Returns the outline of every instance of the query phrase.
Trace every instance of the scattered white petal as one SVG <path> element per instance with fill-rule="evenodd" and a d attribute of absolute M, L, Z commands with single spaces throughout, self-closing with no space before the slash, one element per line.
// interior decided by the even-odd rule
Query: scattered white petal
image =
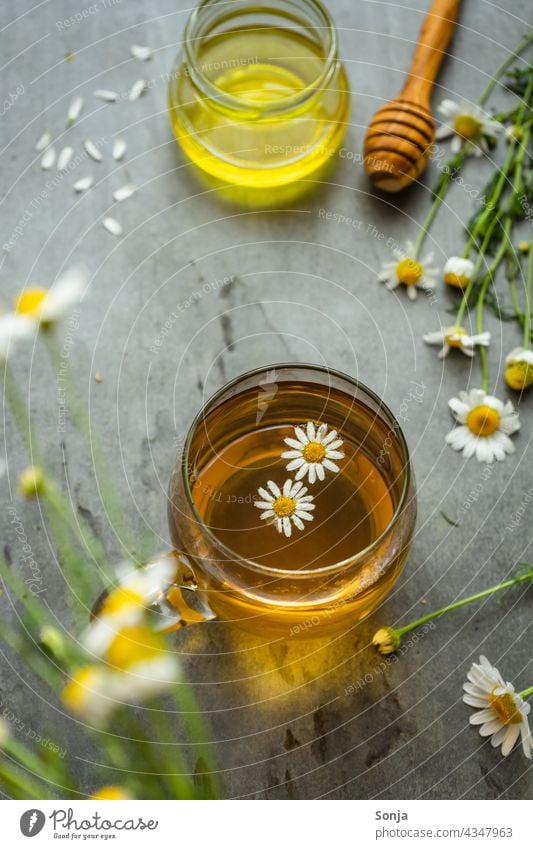
<path fill-rule="evenodd" d="M 129 93 L 128 98 L 130 102 L 136 101 L 138 99 L 144 94 L 147 88 L 147 84 L 145 80 L 141 79 L 135 82 L 132 87 Z"/>
<path fill-rule="evenodd" d="M 99 149 L 96 146 L 89 138 L 84 141 L 84 147 L 86 151 L 92 159 L 98 162 L 102 162 L 103 156 Z"/>
<path fill-rule="evenodd" d="M 43 170 L 48 170 L 54 166 L 56 159 L 56 153 L 54 147 L 49 147 L 44 153 L 41 159 L 40 165 Z"/>
<path fill-rule="evenodd" d="M 60 151 L 58 158 L 57 165 L 57 170 L 62 171 L 66 169 L 70 163 L 70 162 L 74 153 L 73 147 L 67 146 Z"/>
<path fill-rule="evenodd" d="M 114 142 L 112 152 L 113 158 L 117 161 L 122 159 L 126 151 L 126 144 L 123 138 L 117 138 Z"/>
<path fill-rule="evenodd" d="M 116 102 L 119 96 L 118 93 L 112 90 L 100 89 L 94 91 L 94 96 L 99 99 L 108 102 Z"/>
<path fill-rule="evenodd" d="M 102 222 L 105 229 L 110 233 L 115 236 L 121 236 L 123 232 L 122 225 L 115 219 L 111 217 L 106 217 Z"/>
<path fill-rule="evenodd" d="M 153 54 L 153 49 L 147 46 L 137 45 L 132 45 L 130 48 L 130 52 L 133 57 L 141 61 L 146 61 L 151 59 Z"/>
<path fill-rule="evenodd" d="M 78 179 L 73 186 L 75 192 L 81 192 L 85 191 L 90 188 L 91 188 L 94 183 L 94 177 L 89 176 Z"/>
<path fill-rule="evenodd" d="M 67 116 L 67 126 L 69 126 L 75 122 L 79 116 L 82 110 L 83 106 L 83 98 L 77 95 L 72 101 L 69 108 Z"/>
<path fill-rule="evenodd" d="M 34 149 L 36 152 L 40 152 L 44 150 L 50 143 L 52 139 L 51 133 L 45 130 L 34 145 Z"/>
<path fill-rule="evenodd" d="M 129 183 L 114 191 L 112 196 L 115 201 L 120 202 L 125 200 L 132 196 L 136 190 L 135 184 Z"/>

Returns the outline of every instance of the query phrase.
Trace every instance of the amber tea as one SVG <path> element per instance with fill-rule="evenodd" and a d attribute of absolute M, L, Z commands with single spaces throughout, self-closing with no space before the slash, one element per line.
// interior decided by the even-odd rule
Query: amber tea
<path fill-rule="evenodd" d="M 202 586 L 214 611 L 254 630 L 283 634 L 298 632 L 311 617 L 321 629 L 356 620 L 367 613 L 394 582 L 405 559 L 414 521 L 414 501 L 407 510 L 410 478 L 405 446 L 397 424 L 380 400 L 342 376 L 309 367 L 281 367 L 265 374 L 246 377 L 210 402 L 193 427 L 180 473 L 186 504 L 176 474 L 171 489 L 171 522 L 177 546 L 199 562 Z M 399 519 L 402 533 L 391 533 Z"/>

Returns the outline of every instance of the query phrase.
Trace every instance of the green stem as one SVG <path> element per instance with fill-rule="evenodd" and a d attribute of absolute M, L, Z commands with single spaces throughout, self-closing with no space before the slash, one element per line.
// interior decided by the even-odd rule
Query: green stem
<path fill-rule="evenodd" d="M 485 298 L 488 288 L 492 281 L 499 265 L 508 250 L 508 245 L 512 224 L 512 220 L 509 216 L 504 224 L 502 241 L 494 258 L 484 276 L 480 290 L 477 303 L 477 333 L 483 333 L 483 310 Z M 487 394 L 489 390 L 488 361 L 487 352 L 485 346 L 480 346 L 480 358 L 482 378 L 482 388 Z"/>
<path fill-rule="evenodd" d="M 533 245 L 530 249 L 528 257 L 527 273 L 525 291 L 524 321 L 523 330 L 523 347 L 529 350 L 531 342 L 531 297 L 533 281 Z M 532 241 L 533 239 L 533 227 L 532 229 Z"/>
<path fill-rule="evenodd" d="M 439 180 L 434 191 L 434 200 L 417 236 L 413 260 L 417 259 L 429 230 L 446 195 L 453 178 L 461 168 L 468 152 L 464 148 L 445 164 L 443 174 Z M 483 105 L 490 95 L 498 82 L 515 60 L 528 46 L 533 40 L 533 32 L 522 39 L 514 50 L 508 56 L 504 62 L 500 65 L 483 90 L 477 102 L 479 106 Z"/>
<path fill-rule="evenodd" d="M 499 217 L 495 216 L 488 228 L 476 259 L 470 280 L 464 292 L 457 314 L 455 323 L 460 326 L 470 295 L 476 281 L 476 277 L 484 257 L 484 252 L 491 239 L 494 228 L 499 221 Z"/>
<path fill-rule="evenodd" d="M 525 699 L 532 695 L 533 695 L 533 686 L 532 686 L 520 692 L 519 694 L 522 699 Z"/>
<path fill-rule="evenodd" d="M 36 781 L 28 776 L 23 770 L 6 762 L 4 758 L 0 758 L 0 777 L 4 782 L 8 783 L 23 795 L 17 797 L 23 799 L 56 799 L 49 791 L 45 783 Z"/>
<path fill-rule="evenodd" d="M 533 42 L 533 31 L 524 36 L 515 49 L 510 53 L 506 59 L 498 68 L 490 80 L 477 101 L 478 105 L 482 106 L 486 101 L 495 87 L 498 81 L 505 73 L 519 55 L 527 48 L 529 44 Z"/>
<path fill-rule="evenodd" d="M 174 697 L 178 711 L 184 712 L 187 723 L 189 736 L 193 743 L 202 745 L 205 761 L 209 771 L 210 782 L 213 788 L 213 798 L 221 798 L 221 789 L 216 768 L 216 760 L 209 739 L 208 730 L 204 720 L 202 711 L 197 701 L 192 686 L 186 681 L 182 681 L 174 688 Z"/>
<path fill-rule="evenodd" d="M 85 440 L 91 453 L 95 471 L 96 480 L 102 502 L 116 536 L 122 548 L 127 551 L 132 552 L 132 534 L 119 500 L 108 460 L 92 429 L 91 422 L 84 406 L 79 397 L 68 361 L 62 355 L 53 331 L 48 331 L 43 335 L 56 376 L 58 382 L 64 391 L 66 403 L 73 421 Z"/>
<path fill-rule="evenodd" d="M 510 579 L 504 582 L 448 605 L 421 618 L 399 629 L 394 629 L 396 633 L 399 637 L 448 612 L 455 610 L 494 593 L 520 583 L 533 580 L 533 569 L 528 572 Z"/>

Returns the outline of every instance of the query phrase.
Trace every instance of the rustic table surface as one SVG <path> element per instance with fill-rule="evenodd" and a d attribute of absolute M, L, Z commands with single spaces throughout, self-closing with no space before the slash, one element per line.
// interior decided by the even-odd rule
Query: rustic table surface
<path fill-rule="evenodd" d="M 8 301 L 27 280 L 49 285 L 63 266 L 81 261 L 94 275 L 77 323 L 63 327 L 69 359 L 108 453 L 125 506 L 139 529 L 149 526 L 157 535 L 153 551 L 167 547 L 166 488 L 178 445 L 205 397 L 240 372 L 275 361 L 313 361 L 347 371 L 372 387 L 402 417 L 418 481 L 419 515 L 416 537 L 408 565 L 396 589 L 372 618 L 339 637 L 306 643 L 266 642 L 217 622 L 175 634 L 173 642 L 212 726 L 226 796 L 252 798 L 529 798 L 532 769 L 518 749 L 505 760 L 468 725 L 469 710 L 460 699 L 468 665 L 482 652 L 522 687 L 532 684 L 531 596 L 516 590 L 441 619 L 430 633 L 408 644 L 398 662 L 384 661 L 368 644 L 377 625 L 408 622 L 447 602 L 503 579 L 531 554 L 531 458 L 526 462 L 533 424 L 530 398 L 521 403 L 523 424 L 514 455 L 492 469 L 461 457 L 443 444 L 451 423 L 446 400 L 467 385 L 479 385 L 479 362 L 451 356 L 444 367 L 420 337 L 444 322 L 456 298 L 439 284 L 437 299 L 408 302 L 403 291 L 391 295 L 375 280 L 380 264 L 390 256 L 385 241 L 411 238 L 428 208 L 438 165 L 433 163 L 419 186 L 400 196 L 378 197 L 359 163 L 365 127 L 377 107 L 397 92 L 429 0 L 330 0 L 354 97 L 351 124 L 333 177 L 292 209 L 252 212 L 225 206 L 198 184 L 178 152 L 168 124 L 165 84 L 191 5 L 183 0 L 122 1 L 4 0 L 2 8 L 3 115 L 2 120 L 2 301 Z M 76 506 L 106 543 L 111 559 L 118 558 L 116 539 L 100 503 L 90 457 L 73 429 L 60 427 L 61 400 L 47 359 L 39 346 L 13 363 L 51 463 L 67 483 Z M 476 99 L 491 73 L 526 31 L 528 0 L 503 4 L 466 0 L 454 41 L 435 90 L 434 105 L 443 97 Z M 68 628 L 68 592 L 49 548 L 39 504 L 19 501 L 15 479 L 28 460 L 8 414 L 2 422 L 8 461 L 0 515 L 4 553 L 23 571 L 19 520 L 40 568 L 43 594 Z M 62 743 L 83 777 L 93 754 L 80 744 L 76 723 L 60 716 L 45 694 L 7 654 L 2 660 L 2 711 L 43 736 L 58 721 Z M 471 193 L 455 185 L 429 237 L 437 265 L 462 248 L 462 225 L 476 205 Z M 74 164 L 64 175 L 42 171 L 32 145 L 45 127 L 75 150 Z M 488 358 L 497 393 L 504 394 L 501 355 L 519 343 L 516 326 L 488 319 L 494 337 Z M 135 197 L 112 210 L 125 229 L 118 239 L 101 227 L 115 188 L 131 180 L 141 187 Z M 149 90 L 139 101 L 104 104 L 91 96 L 97 87 L 126 92 L 139 76 L 148 79 Z M 469 161 L 464 179 L 480 187 L 491 170 L 488 161 Z M 86 98 L 80 121 L 65 131 L 65 112 L 75 93 Z M 102 164 L 82 155 L 84 138 L 98 139 L 105 152 Z M 144 65 L 129 56 L 133 42 L 155 47 L 154 59 Z M 125 160 L 114 163 L 108 151 L 116 134 L 128 142 Z M 86 195 L 75 195 L 72 183 L 91 172 L 98 182 Z M 2 617 L 16 617 L 7 596 L 3 596 Z M 499 90 L 491 102 L 500 109 L 510 98 Z M 198 751 L 191 753 L 193 768 L 202 762 Z"/>

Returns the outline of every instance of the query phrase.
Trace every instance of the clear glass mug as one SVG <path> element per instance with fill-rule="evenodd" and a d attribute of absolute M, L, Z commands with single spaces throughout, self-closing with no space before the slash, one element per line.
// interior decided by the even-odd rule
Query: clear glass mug
<path fill-rule="evenodd" d="M 166 595 L 167 614 L 172 611 L 176 626 L 218 617 L 257 634 L 282 638 L 300 637 L 313 638 L 332 631 L 345 630 L 369 614 L 390 591 L 406 562 L 414 531 L 416 515 L 415 485 L 406 443 L 400 427 L 390 410 L 371 390 L 345 374 L 312 365 L 282 364 L 249 372 L 227 384 L 207 402 L 191 426 L 170 481 L 168 507 L 169 525 L 177 568 L 176 583 Z M 339 472 L 325 471 L 324 480 L 302 481 L 315 500 L 316 511 L 301 531 L 293 525 L 290 539 L 260 514 L 254 503 L 263 496 L 257 493 L 257 481 L 275 480 L 281 485 L 296 473 L 284 470 L 288 460 L 281 458 L 296 424 L 306 428 L 310 421 L 317 430 L 337 431 L 336 443 L 341 439 L 343 459 L 334 461 Z"/>
<path fill-rule="evenodd" d="M 347 80 L 338 55 L 337 35 L 331 17 L 319 0 L 253 0 L 203 0 L 193 12 L 186 25 L 182 49 L 170 76 L 168 95 L 170 122 L 179 145 L 210 187 L 215 187 L 232 200 L 251 205 L 267 206 L 290 200 L 320 181 L 333 161 L 347 128 L 350 104 Z"/>

